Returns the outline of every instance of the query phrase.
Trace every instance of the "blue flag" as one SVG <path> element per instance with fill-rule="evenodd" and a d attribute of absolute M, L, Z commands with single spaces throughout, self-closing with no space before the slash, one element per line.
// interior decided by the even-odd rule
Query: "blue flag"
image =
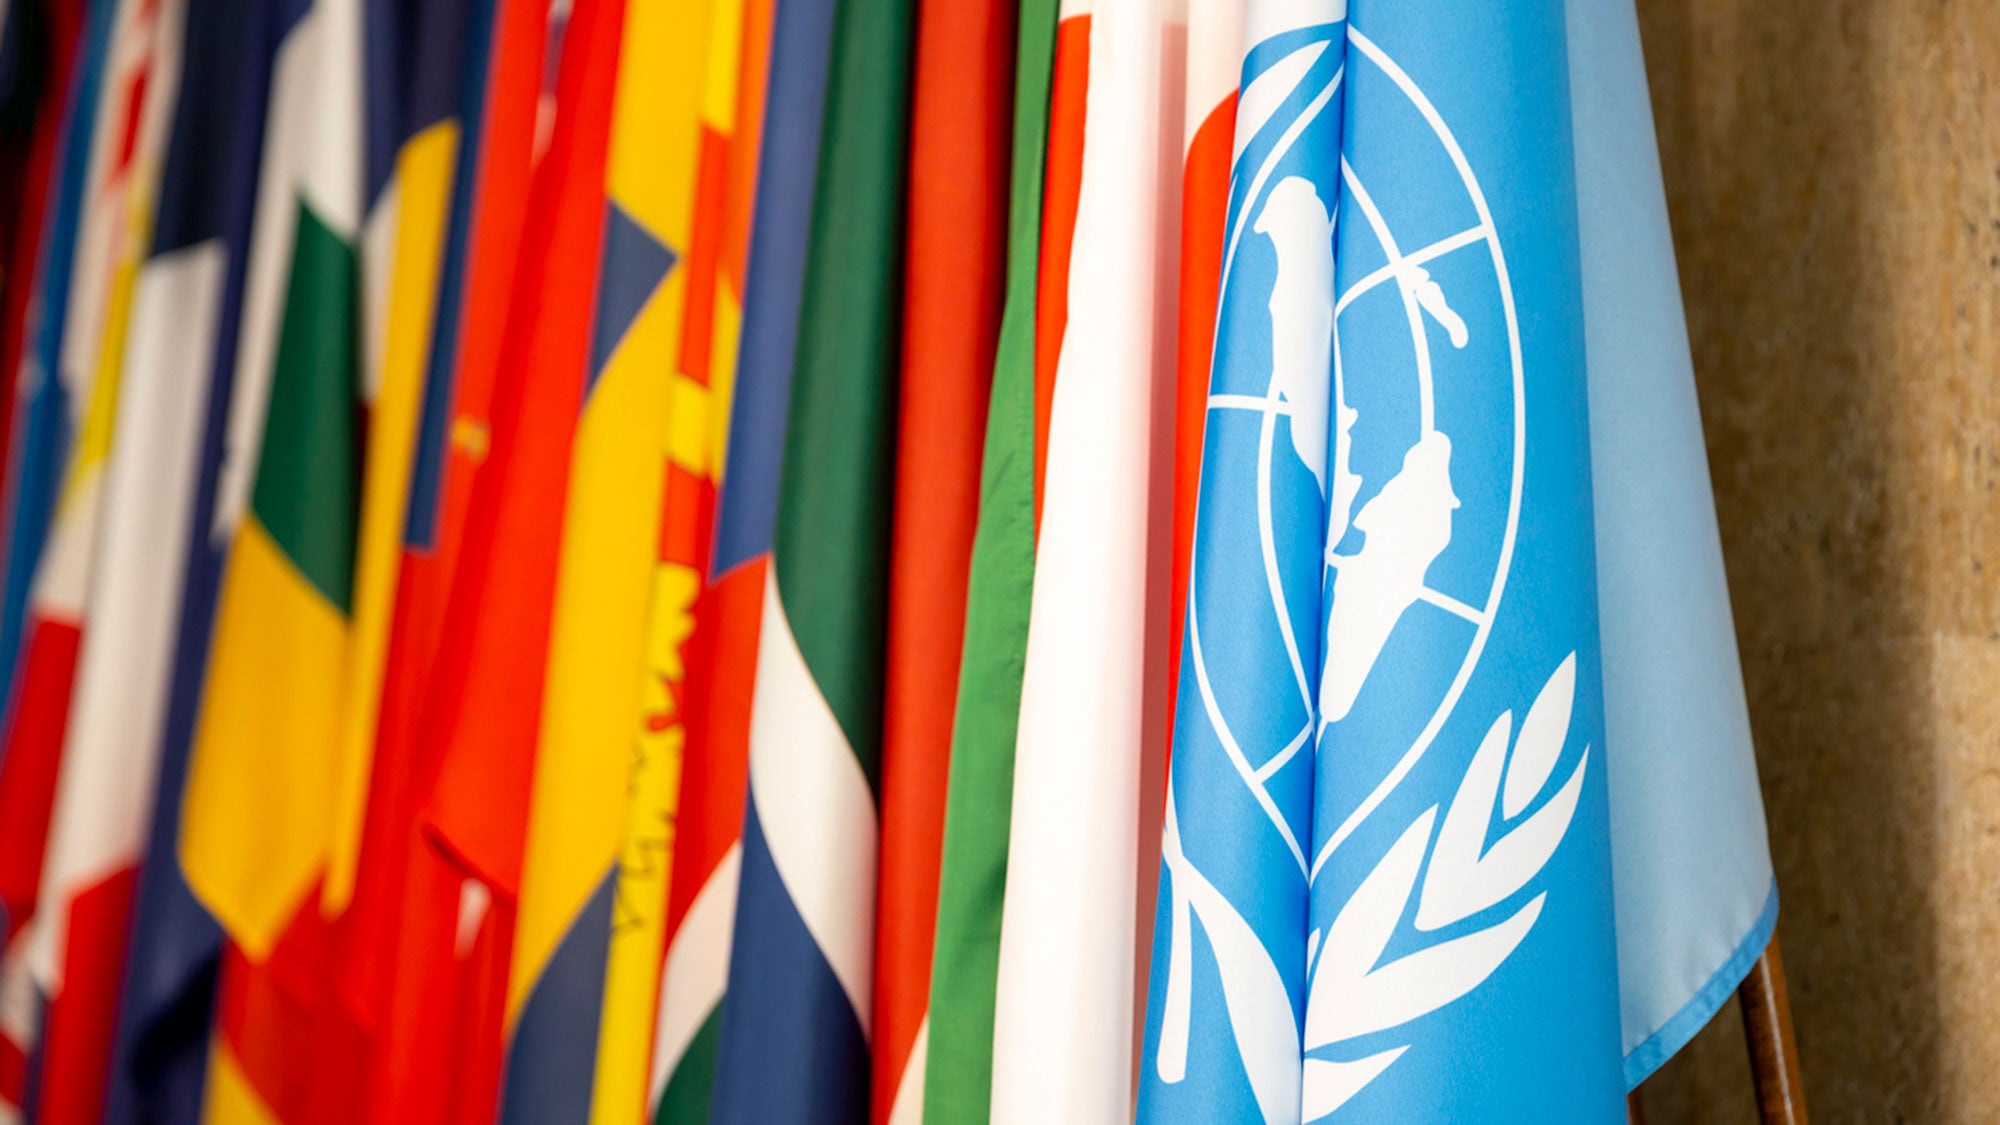
<path fill-rule="evenodd" d="M 1613 860 L 1626 1084 L 1635 1086 L 1687 1042 L 1727 1000 L 1772 937 L 1777 900 L 1657 153 L 1633 0 L 1567 0 L 1589 390 Z"/>
<path fill-rule="evenodd" d="M 1142 1096 L 1145 1119 L 1618 1121 L 1623 1103 L 1578 241 L 1563 4 L 1337 3 L 1251 5 L 1170 795 Z"/>

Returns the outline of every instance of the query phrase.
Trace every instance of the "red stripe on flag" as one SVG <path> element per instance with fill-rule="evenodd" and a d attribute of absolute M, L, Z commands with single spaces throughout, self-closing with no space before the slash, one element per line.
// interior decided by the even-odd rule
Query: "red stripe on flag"
<path fill-rule="evenodd" d="M 1048 147 L 1037 285 L 1035 349 L 1035 419 L 1034 504 L 1037 526 L 1042 508 L 1049 427 L 1058 359 L 1066 323 L 1070 254 L 1080 195 L 1086 101 L 1088 84 L 1090 15 L 1066 18 L 1058 25 L 1053 66 Z"/>
<path fill-rule="evenodd" d="M 716 494 L 715 484 L 706 477 L 698 476 L 679 465 L 670 463 L 667 467 L 667 478 L 663 496 L 663 510 L 657 554 L 659 560 L 689 567 L 699 572 L 706 572 L 709 562 Z"/>
<path fill-rule="evenodd" d="M 708 660 L 691 668 L 688 697 L 695 712 L 689 722 L 666 929 L 670 943 L 693 900 L 740 834 L 746 795 L 749 722 L 768 557 L 760 555 L 710 584 L 697 606 L 696 632 L 713 638 Z"/>
<path fill-rule="evenodd" d="M 137 143 L 143 119 L 142 110 L 149 77 L 149 68 L 141 69 L 135 74 L 127 92 L 123 110 L 119 144 L 111 173 L 114 177 L 128 168 Z"/>
<path fill-rule="evenodd" d="M 468 873 L 425 836 L 404 883 L 399 925 L 393 934 L 396 981 L 395 1005 L 378 1036 L 373 1064 L 369 1122 L 426 1122 L 441 1125 L 491 1125 L 497 1112 L 500 1069 L 504 1057 L 502 1028 L 511 928 L 509 912 L 492 910 L 469 920 L 461 909 Z"/>
<path fill-rule="evenodd" d="M 20 1110 L 25 1098 L 28 1058 L 21 1046 L 5 1036 L 0 1034 L 0 1106 Z"/>
<path fill-rule="evenodd" d="M 881 783 L 881 842 L 876 925 L 871 1120 L 881 1124 L 890 1114 L 928 1004 L 946 793 L 970 558 L 977 516 L 981 456 L 1003 292 L 1015 14 L 1012 5 L 991 0 L 924 0 L 919 12 L 912 112 L 903 355 L 891 548 Z"/>
<path fill-rule="evenodd" d="M 252 961 L 231 943 L 225 950 L 218 989 L 217 1028 L 235 1056 L 243 1078 L 285 1125 L 342 1125 L 359 1120 L 367 1088 L 355 1078 L 365 1063 L 367 1042 L 361 1029 L 338 1004 L 328 968 L 340 941 L 337 923 L 322 918 L 318 910 L 321 890 L 316 883 L 262 965 Z"/>
<path fill-rule="evenodd" d="M 750 228 L 754 217 L 755 193 L 775 0 L 744 0 L 738 64 L 734 135 L 729 139 L 730 155 L 726 200 L 722 218 L 722 274 L 735 294 L 743 294 Z"/>
<path fill-rule="evenodd" d="M 1174 408 L 1172 567 L 1170 594 L 1167 730 L 1171 741 L 1173 707 L 1177 694 L 1201 456 L 1223 250 L 1237 96 L 1233 92 L 1205 117 L 1189 146 L 1184 166 L 1178 323 L 1178 363 Z"/>
<path fill-rule="evenodd" d="M 453 599 L 431 727 L 448 747 L 429 815 L 435 830 L 471 869 L 511 895 L 518 883 L 571 461 L 595 306 L 605 212 L 604 176 L 624 0 L 579 1 L 571 17 L 557 103 L 562 107 L 551 146 L 538 171 L 507 335 L 506 362 L 496 388 L 491 433 L 495 460 L 482 476 L 465 537 L 466 569 Z"/>
<path fill-rule="evenodd" d="M 79 893 L 70 905 L 63 960 L 62 986 L 50 1002 L 44 1036 L 37 1120 L 44 1125 L 94 1125 L 102 1119 L 137 872 L 135 867 L 124 867 Z"/>
<path fill-rule="evenodd" d="M 685 267 L 688 272 L 679 369 L 704 386 L 710 385 L 715 303 L 722 246 L 721 216 L 727 184 L 728 140 L 704 124 L 700 129 L 693 227 Z"/>
<path fill-rule="evenodd" d="M 16 702 L 0 768 L 0 907 L 6 918 L 4 941 L 10 943 L 35 910 L 60 767 L 61 755 L 80 640 L 80 629 L 68 623 L 39 618 L 32 625 L 24 656 Z"/>

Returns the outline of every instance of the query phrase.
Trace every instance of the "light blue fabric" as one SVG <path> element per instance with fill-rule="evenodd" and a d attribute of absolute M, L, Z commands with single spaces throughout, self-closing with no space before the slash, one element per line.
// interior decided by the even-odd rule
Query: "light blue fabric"
<path fill-rule="evenodd" d="M 1599 595 L 1626 1082 L 1634 1086 L 1698 1031 L 1742 978 L 1769 937 L 1777 909 L 1773 878 L 1635 14 L 1632 0 L 1567 0 L 1599 567 Z"/>

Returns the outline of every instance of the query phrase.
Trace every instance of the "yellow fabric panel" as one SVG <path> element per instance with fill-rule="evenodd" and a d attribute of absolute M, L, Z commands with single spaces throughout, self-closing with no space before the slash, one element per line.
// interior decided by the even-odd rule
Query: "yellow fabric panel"
<path fill-rule="evenodd" d="M 687 676 L 682 649 L 694 632 L 694 606 L 701 587 L 700 572 L 683 564 L 663 563 L 654 570 L 642 705 L 636 728 L 636 752 L 628 771 L 628 802 L 600 1025 L 600 1044 L 593 1090 L 592 1125 L 627 1125 L 635 1107 L 643 1105 L 649 1077 L 658 975 L 664 953 L 666 904 L 686 732 L 674 695 Z"/>
<path fill-rule="evenodd" d="M 141 261 L 150 242 L 150 208 L 143 198 L 147 193 L 135 188 L 128 189 L 131 202 L 125 250 L 112 275 L 94 375 L 85 411 L 66 469 L 58 502 L 59 513 L 68 509 L 83 490 L 83 480 L 101 471 L 111 447 L 132 297 Z"/>
<path fill-rule="evenodd" d="M 220 594 L 207 685 L 195 735 L 183 808 L 179 855 L 190 888 L 249 957 L 267 959 L 277 936 L 323 869 L 334 813 L 329 797 L 341 712 L 347 620 L 305 579 L 253 515 L 244 520 L 231 553 Z"/>
<path fill-rule="evenodd" d="M 695 193 L 698 128 L 709 0 L 663 0 L 628 6 L 606 186 L 614 201 L 680 255 L 686 254 Z M 676 331 L 683 307 L 678 299 L 672 305 Z"/>
<path fill-rule="evenodd" d="M 347 699 L 333 782 L 334 811 L 321 909 L 329 916 L 337 915 L 351 898 L 368 793 L 418 422 L 422 407 L 442 253 L 453 183 L 458 136 L 456 121 L 444 121 L 420 131 L 403 146 L 394 171 L 398 199 L 379 390 L 371 411 L 355 561 L 352 630 L 348 652 Z"/>
<path fill-rule="evenodd" d="M 675 374 L 670 379 L 670 406 L 668 418 L 667 455 L 672 464 L 697 477 L 713 479 L 719 476 L 719 466 L 715 459 L 713 412 L 711 408 L 713 396 L 710 389 L 683 375 Z"/>
<path fill-rule="evenodd" d="M 721 479 L 723 466 L 727 463 L 728 434 L 742 316 L 740 297 L 731 289 L 726 271 L 719 271 L 713 305 L 710 368 L 710 420 L 712 457 L 717 481 Z"/>
<path fill-rule="evenodd" d="M 623 820 L 623 780 L 638 710 L 645 623 L 644 607 L 657 540 L 663 477 L 664 429 L 673 341 L 666 305 L 675 287 L 661 287 L 643 309 L 595 386 L 581 418 L 569 487 L 507 1004 L 509 1029 L 549 957 L 615 859 Z"/>
<path fill-rule="evenodd" d="M 677 720 L 657 736 L 639 738 L 667 692 L 684 678 L 678 648 L 692 632 L 692 605 L 700 586 L 699 573 L 684 566 L 653 567 L 652 608 L 644 639 L 645 708 L 631 716 L 626 738 L 636 739 L 637 761 L 628 758 L 625 825 L 600 1020 L 591 1125 L 623 1125 L 645 1106 L 659 973 L 664 950 L 664 912 L 672 850 L 671 820 L 678 795 L 684 731 Z M 656 232 L 678 250 L 689 246 L 697 186 L 705 47 L 714 47 L 703 33 L 713 5 L 707 0 L 676 0 L 628 17 L 626 49 L 632 65 L 623 71 L 609 188 L 636 216 L 661 216 Z M 678 369 L 686 292 L 685 272 L 677 269 L 664 288 L 663 329 L 672 342 L 663 436 L 666 459 L 696 475 L 709 476 L 709 392 Z M 626 177 L 641 173 L 651 178 L 641 184 Z"/>
<path fill-rule="evenodd" d="M 738 61 L 740 54 L 745 0 L 716 0 L 708 6 L 709 35 L 705 84 L 700 112 L 701 122 L 718 134 L 726 136 L 734 134 L 739 75 Z"/>
<path fill-rule="evenodd" d="M 204 1095 L 202 1118 L 205 1125 L 282 1125 L 278 1117 L 261 1098 L 242 1071 L 224 1037 L 218 1032 L 212 1040 L 208 1078 Z"/>

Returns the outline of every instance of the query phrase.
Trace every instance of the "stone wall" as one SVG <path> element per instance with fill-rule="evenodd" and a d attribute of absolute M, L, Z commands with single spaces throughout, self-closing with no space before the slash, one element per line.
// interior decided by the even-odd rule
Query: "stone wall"
<path fill-rule="evenodd" d="M 1719 513 L 1780 884 L 1783 941 L 1813 1117 L 1822 1122 L 1989 1122 L 2000 1118 L 2000 492 L 2000 4 L 1992 0 L 1640 0 L 1639 5 Z M 1651 1124 L 1755 1121 L 1740 1025 L 1734 1005 L 1644 1089 Z"/>

